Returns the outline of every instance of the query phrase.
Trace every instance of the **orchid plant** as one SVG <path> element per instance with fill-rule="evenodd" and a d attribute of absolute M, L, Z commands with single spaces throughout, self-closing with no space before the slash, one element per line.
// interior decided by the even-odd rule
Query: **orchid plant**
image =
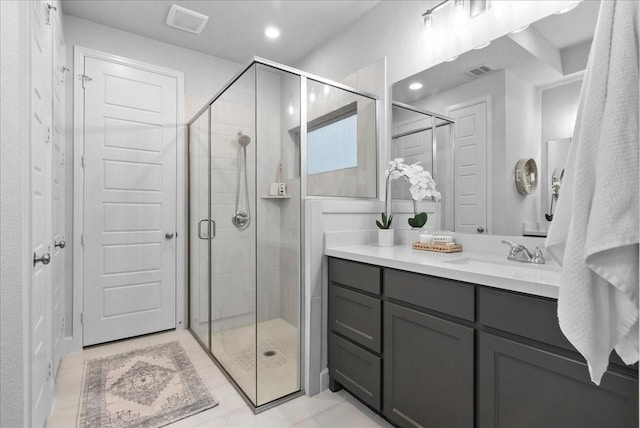
<path fill-rule="evenodd" d="M 393 215 L 389 214 L 390 208 L 389 189 L 391 180 L 403 177 L 409 181 L 410 185 L 410 191 L 413 201 L 414 217 L 408 219 L 408 222 L 411 227 L 423 227 L 429 218 L 426 212 L 417 213 L 417 202 L 422 200 L 427 197 L 437 201 L 441 199 L 441 194 L 437 191 L 435 182 L 430 173 L 417 163 L 406 165 L 403 158 L 397 158 L 389 162 L 389 166 L 385 172 L 386 179 L 385 194 L 385 210 L 381 214 L 382 222 L 376 221 L 377 226 L 381 229 L 389 229 L 392 221 Z"/>

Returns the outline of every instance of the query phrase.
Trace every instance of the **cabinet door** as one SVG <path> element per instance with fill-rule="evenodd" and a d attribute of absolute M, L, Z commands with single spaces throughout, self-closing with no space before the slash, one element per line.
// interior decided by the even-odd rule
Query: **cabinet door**
<path fill-rule="evenodd" d="M 384 302 L 384 414 L 395 424 L 405 427 L 473 427 L 474 391 L 474 329 L 390 303 Z"/>
<path fill-rule="evenodd" d="M 636 379 L 610 372 L 605 374 L 599 387 L 591 383 L 586 364 L 549 352 L 485 333 L 479 334 L 478 389 L 479 427 L 543 427 L 547 428 L 596 427 L 638 427 L 638 399 Z"/>

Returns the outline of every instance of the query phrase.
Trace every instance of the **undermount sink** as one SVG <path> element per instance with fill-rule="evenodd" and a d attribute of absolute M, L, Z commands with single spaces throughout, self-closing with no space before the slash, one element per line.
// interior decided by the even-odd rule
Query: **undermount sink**
<path fill-rule="evenodd" d="M 446 261 L 444 263 L 455 265 L 481 271 L 491 270 L 492 272 L 499 271 L 510 273 L 512 277 L 528 276 L 532 274 L 536 276 L 547 273 L 552 274 L 560 274 L 560 267 L 554 263 L 542 264 L 536 264 L 512 261 L 506 259 L 488 258 L 468 256 Z"/>

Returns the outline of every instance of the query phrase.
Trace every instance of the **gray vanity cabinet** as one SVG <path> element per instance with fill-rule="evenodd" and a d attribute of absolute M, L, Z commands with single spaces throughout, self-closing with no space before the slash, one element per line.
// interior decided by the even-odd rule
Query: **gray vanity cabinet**
<path fill-rule="evenodd" d="M 564 428 L 611 427 L 637 427 L 638 413 L 637 379 L 610 371 L 604 374 L 600 387 L 590 381 L 586 364 L 552 352 L 487 333 L 480 333 L 478 341 L 478 427 Z"/>
<path fill-rule="evenodd" d="M 638 367 L 627 367 L 614 355 L 599 387 L 591 383 L 586 363 L 561 332 L 557 320 L 557 300 L 344 260 L 329 258 L 329 370 L 331 391 L 344 388 L 400 427 L 452 427 L 509 428 L 638 427 Z"/>
<path fill-rule="evenodd" d="M 414 427 L 473 427 L 474 389 L 474 329 L 411 309 L 391 303 L 384 302 L 384 356 L 383 383 L 384 399 L 383 414 L 391 421 L 399 426 Z"/>

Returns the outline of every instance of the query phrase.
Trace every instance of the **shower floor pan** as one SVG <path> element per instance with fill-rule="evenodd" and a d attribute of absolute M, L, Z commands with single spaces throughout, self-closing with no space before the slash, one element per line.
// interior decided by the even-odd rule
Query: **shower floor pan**
<path fill-rule="evenodd" d="M 281 318 L 278 318 L 258 323 L 257 327 L 250 325 L 218 332 L 212 334 L 212 347 L 215 357 L 254 403 L 259 406 L 299 390 L 299 366 L 298 362 L 299 346 L 299 333 L 296 328 Z"/>

